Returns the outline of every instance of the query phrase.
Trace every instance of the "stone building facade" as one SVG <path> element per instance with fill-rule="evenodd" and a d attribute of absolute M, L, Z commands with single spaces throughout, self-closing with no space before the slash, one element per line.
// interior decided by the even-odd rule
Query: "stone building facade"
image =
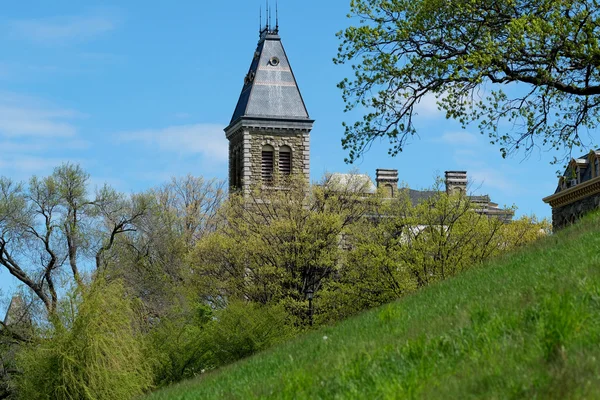
<path fill-rule="evenodd" d="M 417 190 L 404 187 L 398 187 L 399 179 L 398 169 L 376 169 L 376 179 L 374 184 L 369 176 L 365 174 L 354 174 L 332 173 L 326 184 L 332 189 L 336 191 L 336 185 L 346 189 L 349 185 L 354 190 L 362 193 L 366 196 L 376 193 L 378 190 L 383 192 L 384 197 L 389 198 L 393 198 L 402 195 L 407 195 L 411 203 L 416 205 L 421 202 L 438 196 L 440 192 L 435 190 Z M 510 222 L 514 215 L 514 210 L 501 208 L 498 204 L 490 200 L 489 195 L 474 196 L 467 193 L 468 187 L 467 171 L 446 171 L 444 180 L 445 186 L 445 192 L 448 194 L 459 194 L 467 196 L 477 213 L 485 216 L 498 218 L 506 222 Z"/>
<path fill-rule="evenodd" d="M 229 141 L 229 181 L 230 191 L 241 191 L 247 193 L 252 185 L 272 186 L 277 184 L 277 179 L 290 175 L 302 174 L 309 180 L 310 158 L 310 134 L 314 121 L 310 119 L 280 37 L 278 27 L 272 28 L 267 25 L 260 33 L 260 38 L 237 104 L 229 126 L 225 129 L 226 137 Z"/>
<path fill-rule="evenodd" d="M 496 203 L 491 201 L 489 195 L 475 196 L 467 194 L 468 182 L 467 171 L 446 171 L 444 179 L 446 194 L 457 194 L 468 195 L 469 199 L 474 205 L 477 213 L 491 217 L 499 218 L 507 222 L 511 221 L 514 215 L 513 211 L 509 209 L 503 209 Z M 398 170 L 386 170 L 378 169 L 376 176 L 376 188 L 383 188 L 385 193 L 392 197 L 402 190 L 407 191 L 408 196 L 412 203 L 416 204 L 437 195 L 438 191 L 426 190 L 417 190 L 406 188 L 400 189 L 397 187 L 398 183 Z M 392 186 L 395 190 L 390 190 Z"/>
<path fill-rule="evenodd" d="M 593 150 L 586 154 L 571 160 L 559 180 L 555 193 L 542 200 L 552 207 L 552 224 L 555 231 L 575 222 L 585 214 L 590 211 L 600 208 L 600 150 Z"/>
<path fill-rule="evenodd" d="M 224 130 L 229 143 L 229 182 L 230 192 L 241 191 L 248 194 L 254 184 L 260 187 L 280 187 L 278 179 L 290 175 L 302 175 L 308 182 L 310 171 L 310 135 L 314 121 L 310 118 L 289 61 L 282 44 L 278 27 L 273 28 L 268 25 L 261 30 L 257 47 L 255 51 L 230 123 Z M 368 175 L 351 176 L 352 174 L 332 174 L 329 184 L 347 185 L 351 183 L 367 193 L 373 193 L 379 188 L 383 188 L 389 197 L 398 196 L 398 171 L 394 169 L 376 169 L 376 186 Z M 508 220 L 512 219 L 512 211 L 500 209 L 497 204 L 491 202 L 488 196 L 471 196 L 471 200 L 476 203 L 478 212 L 492 216 L 497 216 Z M 446 189 L 448 193 L 467 193 L 467 175 L 465 171 L 446 171 Z M 437 192 L 407 189 L 412 202 L 417 202 L 432 196 Z"/>

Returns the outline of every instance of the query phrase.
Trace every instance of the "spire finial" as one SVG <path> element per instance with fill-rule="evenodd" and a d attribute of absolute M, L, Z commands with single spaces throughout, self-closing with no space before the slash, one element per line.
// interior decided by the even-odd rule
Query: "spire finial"
<path fill-rule="evenodd" d="M 268 32 L 269 28 L 269 2 L 270 1 L 266 0 L 266 29 Z"/>
<path fill-rule="evenodd" d="M 261 34 L 262 30 L 262 6 L 260 6 L 259 9 L 259 35 Z"/>
<path fill-rule="evenodd" d="M 276 26 L 275 30 L 278 32 L 279 27 L 278 12 L 278 0 L 276 0 Z"/>

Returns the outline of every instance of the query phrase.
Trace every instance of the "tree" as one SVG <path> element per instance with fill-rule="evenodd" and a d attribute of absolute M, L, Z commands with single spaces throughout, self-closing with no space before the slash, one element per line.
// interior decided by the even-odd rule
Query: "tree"
<path fill-rule="evenodd" d="M 217 229 L 222 220 L 218 214 L 219 209 L 225 197 L 224 182 L 215 179 L 209 180 L 199 177 L 187 176 L 180 178 L 174 178 L 168 183 L 149 190 L 142 195 L 146 199 L 147 211 L 131 225 L 136 230 L 121 238 L 118 248 L 117 261 L 112 263 L 111 274 L 125 280 L 130 291 L 143 302 L 148 317 L 159 318 L 167 313 L 173 305 L 179 306 L 188 289 L 185 284 L 186 277 L 189 273 L 186 258 L 197 241 Z"/>
<path fill-rule="evenodd" d="M 82 270 L 89 271 L 105 269 L 109 261 L 110 252 L 119 236 L 134 229 L 132 224 L 145 213 L 146 207 L 144 198 L 135 196 L 128 198 L 107 186 L 100 188 L 92 198 L 88 193 L 88 174 L 77 165 L 65 164 L 56 168 L 50 176 L 41 178 L 33 176 L 27 185 L 16 183 L 7 178 L 0 177 L 0 265 L 33 293 L 38 301 L 42 303 L 48 317 L 55 322 L 60 322 L 55 318 L 60 299 L 61 286 L 72 287 L 82 290 L 86 285 Z"/>
<path fill-rule="evenodd" d="M 342 253 L 343 237 L 349 226 L 363 218 L 372 208 L 372 202 L 376 198 L 365 198 L 360 186 L 366 184 L 363 180 L 351 178 L 344 182 L 332 182 L 327 178 L 319 185 L 308 187 L 304 177 L 293 177 L 280 188 L 256 188 L 247 195 L 232 196 L 221 212 L 226 223 L 221 230 L 199 242 L 191 259 L 195 269 L 194 275 L 201 292 L 212 302 L 226 302 L 234 299 L 248 301 L 264 305 L 284 303 L 288 311 L 302 323 L 308 321 L 308 296 L 313 294 L 317 296 L 324 282 L 335 274 Z"/>
<path fill-rule="evenodd" d="M 347 111 L 361 105 L 368 111 L 361 121 L 345 125 L 344 148 L 349 151 L 346 162 L 353 162 L 364 153 L 375 139 L 386 136 L 390 142 L 389 154 L 397 155 L 416 132 L 413 122 L 417 103 L 434 97 L 448 118 L 454 118 L 464 125 L 477 121 L 483 134 L 488 134 L 492 144 L 500 144 L 502 156 L 520 149 L 530 152 L 535 146 L 566 150 L 566 158 L 573 148 L 587 143 L 586 130 L 597 127 L 600 116 L 600 9 L 598 0 L 455 0 L 352 0 L 351 15 L 359 18 L 359 25 L 350 27 L 339 33 L 341 43 L 335 63 L 353 62 L 354 77 L 340 82 Z"/>
<path fill-rule="evenodd" d="M 22 373 L 16 376 L 18 399 L 45 399 L 126 400 L 138 397 L 151 387 L 152 374 L 151 361 L 145 357 L 143 342 L 138 329 L 135 303 L 127 294 L 123 283 L 117 280 L 108 282 L 100 276 L 82 294 L 68 299 L 69 307 L 65 307 L 58 311 L 62 319 L 69 322 L 64 326 L 56 325 L 48 326 L 46 330 L 17 354 L 17 361 Z"/>
<path fill-rule="evenodd" d="M 337 273 L 336 279 L 329 281 L 322 304 L 324 310 L 318 318 L 331 323 L 368 308 L 384 304 L 434 282 L 446 279 L 487 260 L 535 240 L 547 232 L 550 223 L 526 217 L 506 224 L 505 220 L 476 213 L 477 205 L 465 194 L 447 194 L 435 186 L 435 195 L 416 204 L 412 204 L 407 191 L 400 189 L 398 197 L 387 199 L 372 213 L 373 217 L 354 225 L 349 233 L 349 248 Z"/>

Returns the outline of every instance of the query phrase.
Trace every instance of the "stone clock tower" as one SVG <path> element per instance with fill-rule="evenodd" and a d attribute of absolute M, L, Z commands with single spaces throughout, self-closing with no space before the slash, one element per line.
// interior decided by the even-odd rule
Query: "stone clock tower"
<path fill-rule="evenodd" d="M 231 192 L 241 190 L 247 194 L 252 185 L 272 186 L 278 178 L 293 174 L 303 174 L 308 181 L 310 158 L 309 154 L 310 146 L 309 136 L 314 122 L 309 116 L 287 57 L 281 42 L 278 26 L 274 29 L 268 26 L 260 32 L 260 38 L 248 73 L 245 78 L 243 87 L 229 126 L 224 130 L 229 141 L 229 184 Z"/>

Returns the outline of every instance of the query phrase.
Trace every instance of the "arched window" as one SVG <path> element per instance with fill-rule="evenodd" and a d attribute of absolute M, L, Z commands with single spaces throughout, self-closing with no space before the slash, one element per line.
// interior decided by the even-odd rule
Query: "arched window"
<path fill-rule="evenodd" d="M 233 153 L 233 162 L 232 169 L 230 177 L 230 186 L 235 188 L 239 188 L 238 183 L 239 168 L 238 161 L 238 150 L 234 150 Z"/>
<path fill-rule="evenodd" d="M 598 158 L 594 158 L 594 167 L 595 177 L 596 177 L 600 176 L 599 162 Z"/>
<path fill-rule="evenodd" d="M 292 170 L 291 166 L 292 162 L 292 154 L 290 146 L 282 146 L 279 150 L 279 173 L 282 175 L 290 175 Z"/>
<path fill-rule="evenodd" d="M 239 148 L 236 154 L 236 163 L 237 167 L 236 178 L 236 187 L 241 188 L 242 184 L 242 152 Z"/>
<path fill-rule="evenodd" d="M 263 183 L 268 183 L 272 182 L 273 176 L 273 170 L 274 148 L 269 145 L 264 145 L 262 149 L 261 168 L 261 175 Z"/>

